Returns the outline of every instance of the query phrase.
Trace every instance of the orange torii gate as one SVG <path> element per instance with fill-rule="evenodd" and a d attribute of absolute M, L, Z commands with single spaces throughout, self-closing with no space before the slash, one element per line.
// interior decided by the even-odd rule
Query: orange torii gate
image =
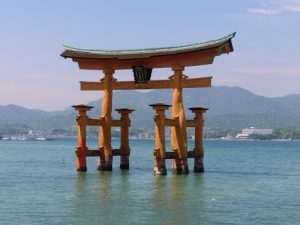
<path fill-rule="evenodd" d="M 65 46 L 65 51 L 60 55 L 66 58 L 71 58 L 73 61 L 78 63 L 80 69 L 97 70 L 102 70 L 104 74 L 104 78 L 96 82 L 80 82 L 81 90 L 90 91 L 94 91 L 103 90 L 102 107 L 102 113 L 99 119 L 89 119 L 86 114 L 92 107 L 81 105 L 73 106 L 79 113 L 77 117 L 78 131 L 78 144 L 76 152 L 78 158 L 77 163 L 77 171 L 87 171 L 86 160 L 86 156 L 99 156 L 98 170 L 111 170 L 113 156 L 121 156 L 120 165 L 121 169 L 129 169 L 129 158 L 130 150 L 128 138 L 128 128 L 130 124 L 129 114 L 134 110 L 128 109 L 116 109 L 121 115 L 120 121 L 112 119 L 112 104 L 113 90 L 158 89 L 173 89 L 173 94 L 172 105 L 158 104 L 149 105 L 156 111 L 155 122 L 154 175 L 167 175 L 165 159 L 174 159 L 172 168 L 176 168 L 178 174 L 182 173 L 187 174 L 189 171 L 187 158 L 195 158 L 194 172 L 204 172 L 203 161 L 203 113 L 208 109 L 200 107 L 190 108 L 195 115 L 194 120 L 186 120 L 183 102 L 182 93 L 183 88 L 193 88 L 210 87 L 212 77 L 190 78 L 182 73 L 186 66 L 197 66 L 201 65 L 212 64 L 215 57 L 225 53 L 229 53 L 233 51 L 231 40 L 235 35 L 235 32 L 225 37 L 216 40 L 195 44 L 176 47 L 132 50 L 95 50 L 81 49 Z M 99 135 L 99 148 L 96 150 L 89 150 L 86 145 L 86 126 L 99 126 L 100 130 Z M 165 68 L 167 67 L 171 68 L 175 73 L 166 80 L 151 80 L 151 73 L 153 68 Z M 113 76 L 115 70 L 133 69 L 134 75 L 134 81 L 117 81 Z M 121 127 L 121 140 L 120 149 L 112 149 L 111 144 L 111 127 L 116 126 Z M 195 146 L 193 151 L 188 151 L 186 127 L 195 127 Z M 171 138 L 172 152 L 166 152 L 165 147 L 165 126 L 171 126 Z M 172 106 L 172 119 L 165 118 L 165 110 Z"/>

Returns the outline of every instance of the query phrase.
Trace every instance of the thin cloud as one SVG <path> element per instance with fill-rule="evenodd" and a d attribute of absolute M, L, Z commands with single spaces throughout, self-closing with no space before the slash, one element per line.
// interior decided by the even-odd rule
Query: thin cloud
<path fill-rule="evenodd" d="M 249 8 L 248 11 L 250 13 L 256 14 L 271 15 L 278 14 L 282 11 L 280 10 L 271 9 L 255 8 Z"/>
<path fill-rule="evenodd" d="M 282 6 L 283 10 L 294 12 L 300 12 L 300 4 L 287 4 L 289 5 L 284 5 Z"/>
<path fill-rule="evenodd" d="M 265 1 L 260 3 L 262 7 L 248 8 L 248 12 L 253 14 L 270 15 L 274 15 L 279 14 L 285 12 L 296 12 L 296 13 L 300 12 L 300 1 L 276 1 Z"/>

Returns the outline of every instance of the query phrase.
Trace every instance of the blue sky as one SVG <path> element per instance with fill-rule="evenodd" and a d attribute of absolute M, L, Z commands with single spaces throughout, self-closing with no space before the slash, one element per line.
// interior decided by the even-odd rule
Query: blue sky
<path fill-rule="evenodd" d="M 106 49 L 122 49 L 156 47 L 173 46 L 210 40 L 222 37 L 233 32 L 238 32 L 233 41 L 235 52 L 215 58 L 214 65 L 186 68 L 185 73 L 191 77 L 213 75 L 213 86 L 223 85 L 243 87 L 259 95 L 271 97 L 292 94 L 300 94 L 300 0 L 233 0 L 219 1 L 215 0 L 205 1 L 156 0 L 146 1 L 138 0 L 116 1 L 92 1 L 59 0 L 45 1 L 31 0 L 23 1 L 9 0 L 1 2 L 0 15 L 1 40 L 0 45 L 1 52 L 0 57 L 0 105 L 16 104 L 31 108 L 50 110 L 64 109 L 72 104 L 85 103 L 101 97 L 101 92 L 80 92 L 79 87 L 79 80 L 95 81 L 102 78 L 102 71 L 89 71 L 79 70 L 77 65 L 70 60 L 65 60 L 59 56 L 63 49 L 63 44 L 83 48 Z M 117 71 L 115 75 L 119 80 L 132 79 L 132 71 Z M 154 78 L 165 78 L 172 74 L 171 70 L 154 70 Z"/>

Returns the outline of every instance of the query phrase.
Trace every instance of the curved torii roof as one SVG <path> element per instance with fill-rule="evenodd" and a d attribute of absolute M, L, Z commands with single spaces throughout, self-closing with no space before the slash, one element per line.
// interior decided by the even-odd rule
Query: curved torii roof
<path fill-rule="evenodd" d="M 231 40 L 235 35 L 235 33 L 231 34 L 219 39 L 206 42 L 174 47 L 152 48 L 146 49 L 124 50 L 104 50 L 82 49 L 72 47 L 64 45 L 65 50 L 60 56 L 67 58 L 72 58 L 73 61 L 78 63 L 80 68 L 83 69 L 102 70 L 106 68 L 115 69 L 130 69 L 134 66 L 143 66 L 151 68 L 156 68 L 171 67 L 175 65 L 186 66 L 193 66 L 209 64 L 213 62 L 215 56 L 218 56 L 222 54 L 232 52 L 233 48 Z"/>

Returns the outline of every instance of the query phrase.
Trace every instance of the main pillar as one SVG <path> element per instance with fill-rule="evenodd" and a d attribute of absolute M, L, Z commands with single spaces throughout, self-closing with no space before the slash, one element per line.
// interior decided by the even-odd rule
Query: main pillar
<path fill-rule="evenodd" d="M 160 103 L 157 104 L 153 104 L 149 105 L 155 110 L 156 110 L 155 121 L 155 139 L 154 160 L 154 175 L 167 175 L 167 173 L 165 161 L 165 110 L 166 110 L 171 106 Z"/>
<path fill-rule="evenodd" d="M 102 102 L 102 114 L 101 118 L 102 118 L 104 122 L 103 126 L 100 126 L 99 139 L 99 144 L 100 156 L 97 169 L 100 170 L 112 170 L 112 156 L 111 137 L 112 105 L 112 88 L 113 76 L 114 70 L 110 69 L 105 69 L 103 70 L 104 76 L 103 80 L 104 86 Z"/>
<path fill-rule="evenodd" d="M 134 110 L 129 109 L 125 108 L 120 108 L 122 109 L 116 109 L 116 110 L 120 115 L 121 113 L 121 118 L 120 137 L 120 147 L 121 151 L 120 160 L 120 169 L 129 169 L 129 157 L 130 153 L 129 140 L 129 129 L 130 123 L 129 114 L 133 112 Z"/>
<path fill-rule="evenodd" d="M 194 114 L 195 112 L 195 137 L 194 156 L 194 171 L 195 173 L 199 173 L 204 172 L 204 167 L 203 160 L 204 156 L 203 139 L 203 131 L 204 115 L 203 115 L 208 109 L 206 108 L 198 107 L 196 108 L 189 108 Z"/>
<path fill-rule="evenodd" d="M 86 136 L 87 117 L 86 112 L 91 110 L 93 108 L 92 106 L 80 105 L 73 105 L 75 106 L 71 106 L 77 111 L 78 111 L 78 115 L 76 119 L 78 128 L 78 142 L 76 152 L 75 152 L 77 156 L 77 171 L 81 172 L 85 172 L 87 171 L 86 154 L 87 156 Z"/>
<path fill-rule="evenodd" d="M 173 66 L 172 69 L 174 71 L 174 75 L 172 76 L 174 88 L 173 92 L 172 105 L 172 118 L 177 120 L 177 126 L 171 128 L 171 143 L 173 151 L 176 151 L 175 158 L 173 162 L 173 168 L 177 170 L 177 174 L 188 174 L 189 172 L 187 157 L 187 139 L 186 124 L 184 108 L 183 104 L 182 89 L 181 81 L 185 77 L 182 72 L 185 68 L 181 66 Z"/>

